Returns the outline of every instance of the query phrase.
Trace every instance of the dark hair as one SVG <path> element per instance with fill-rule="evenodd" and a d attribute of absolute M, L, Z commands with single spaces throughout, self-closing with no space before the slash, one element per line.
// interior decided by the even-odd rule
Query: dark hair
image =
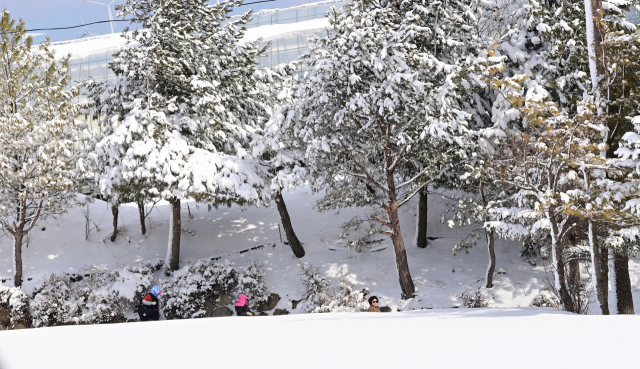
<path fill-rule="evenodd" d="M 379 299 L 375 296 L 371 296 L 368 300 L 369 304 L 372 305 L 372 301 L 374 300 L 378 300 Z"/>

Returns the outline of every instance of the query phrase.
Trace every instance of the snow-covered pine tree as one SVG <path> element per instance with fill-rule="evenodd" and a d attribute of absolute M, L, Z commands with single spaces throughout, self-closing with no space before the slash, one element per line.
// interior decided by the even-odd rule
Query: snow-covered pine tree
<path fill-rule="evenodd" d="M 288 243 L 296 257 L 301 258 L 305 256 L 305 251 L 295 232 L 282 192 L 304 185 L 306 174 L 304 159 L 304 152 L 300 149 L 300 145 L 279 141 L 288 138 L 276 134 L 277 138 L 270 135 L 265 137 L 264 130 L 259 130 L 254 136 L 252 144 L 254 157 L 261 159 L 261 163 L 271 168 L 267 171 L 268 177 L 264 179 L 271 183 L 270 189 L 278 210 Z M 287 64 L 282 64 L 270 69 L 265 69 L 259 74 L 269 88 L 270 100 L 269 112 L 273 113 L 279 106 L 293 103 L 293 88 L 296 77 L 295 73 L 298 62 Z"/>
<path fill-rule="evenodd" d="M 268 117 L 263 103 L 269 98 L 256 75 L 256 60 L 263 51 L 257 41 L 239 43 L 244 34 L 243 25 L 251 18 L 251 11 L 223 26 L 222 22 L 228 19 L 228 14 L 242 1 L 230 1 L 211 6 L 204 0 L 128 0 L 117 8 L 121 17 L 128 17 L 140 25 L 140 30 L 123 33 L 129 44 L 115 56 L 110 66 L 121 79 L 116 85 L 96 89 L 93 98 L 98 107 L 96 114 L 105 114 L 109 123 L 123 126 L 115 128 L 113 134 L 102 141 L 100 155 L 107 155 L 113 158 L 124 179 L 133 180 L 150 194 L 160 196 L 172 203 L 172 230 L 169 236 L 168 267 L 175 271 L 178 267 L 180 236 L 180 200 L 191 196 L 199 201 L 257 203 L 269 198 L 269 192 L 264 189 L 260 174 L 263 169 L 248 153 L 252 135 Z"/>
<path fill-rule="evenodd" d="M 32 38 L 28 36 L 24 21 L 14 21 L 7 10 L 3 10 L 0 22 L 0 68 L 2 75 L 0 82 L 0 222 L 4 230 L 14 239 L 14 283 L 17 288 L 22 285 L 22 241 L 40 220 L 64 213 L 76 200 L 76 186 L 83 176 L 83 160 L 86 155 L 83 140 L 89 135 L 81 132 L 74 122 L 79 113 L 81 106 L 70 101 L 79 94 L 80 86 L 69 87 L 68 56 L 59 60 L 55 58 L 48 39 L 32 49 Z"/>
<path fill-rule="evenodd" d="M 431 169 L 432 165 L 422 165 L 438 159 L 441 154 L 438 142 L 453 142 L 453 135 L 465 128 L 467 115 L 453 105 L 461 76 L 461 65 L 465 63 L 475 43 L 475 37 L 468 23 L 473 21 L 475 2 L 459 1 L 384 1 L 348 2 L 342 8 L 329 10 L 328 38 L 310 40 L 309 53 L 302 56 L 303 69 L 307 70 L 297 89 L 294 104 L 286 106 L 273 115 L 269 130 L 300 144 L 299 149 L 304 151 L 308 171 L 312 177 L 311 186 L 314 191 L 325 191 L 325 197 L 315 206 L 322 211 L 348 206 L 374 206 L 379 216 L 371 217 L 381 225 L 379 232 L 389 236 L 393 242 L 403 298 L 411 298 L 415 291 L 409 268 L 397 210 L 404 205 L 430 181 L 421 178 L 429 171 L 425 169 L 408 178 L 398 169 L 410 163 Z"/>
<path fill-rule="evenodd" d="M 508 77 L 500 87 L 503 91 L 497 97 L 493 105 L 492 114 L 493 127 L 483 133 L 489 137 L 488 142 L 497 144 L 501 149 L 499 136 L 506 134 L 511 135 L 503 128 L 508 127 L 514 134 L 519 135 L 529 129 L 527 121 L 521 118 L 522 109 L 514 109 L 513 100 L 518 98 L 524 102 L 543 101 L 551 102 L 557 112 L 550 115 L 554 119 L 562 116 L 561 121 L 573 120 L 576 128 L 580 120 L 598 126 L 601 122 L 590 115 L 586 100 L 591 92 L 591 80 L 589 76 L 589 59 L 586 35 L 585 3 L 581 1 L 545 1 L 526 4 L 514 15 L 518 18 L 516 29 L 510 33 L 510 39 L 500 45 L 498 51 L 507 56 L 506 66 L 501 75 Z M 575 242 L 583 242 L 587 232 L 577 232 L 583 222 L 573 214 L 566 213 L 567 204 L 558 207 L 556 224 L 569 224 L 571 230 L 566 229 L 560 235 L 566 239 L 552 239 L 553 244 L 575 248 Z M 553 236 L 552 224 L 535 223 L 520 217 L 519 222 L 528 223 L 530 232 L 527 239 L 545 229 Z M 605 16 L 617 29 L 628 28 L 629 24 L 614 8 Z M 570 189 L 569 182 L 573 181 L 577 189 L 587 191 L 586 184 L 591 182 L 576 170 L 579 180 L 564 180 L 564 190 Z M 602 140 L 598 137 L 600 133 L 593 130 L 590 137 L 584 135 L 582 139 L 591 141 L 591 145 L 597 146 Z M 506 212 L 496 209 L 496 214 L 515 214 L 519 212 Z M 592 168 L 595 163 L 587 164 L 589 160 L 582 163 L 588 168 Z M 554 259 L 557 271 L 563 266 Z M 561 298 L 566 309 L 565 302 L 568 298 L 566 294 Z M 602 250 L 600 254 L 607 255 L 606 250 Z M 577 262 L 569 265 L 580 267 Z M 596 267 L 602 264 L 594 261 Z M 584 160 L 574 157 L 576 161 Z M 579 106 L 584 107 L 581 113 Z M 578 115 L 583 118 L 575 119 Z M 587 206 L 583 200 L 582 205 Z M 522 78 L 517 75 L 527 76 Z"/>
<path fill-rule="evenodd" d="M 602 48 L 603 61 L 599 63 L 597 51 L 591 63 L 592 79 L 598 81 L 598 88 L 595 92 L 600 102 L 599 117 L 608 127 L 604 140 L 607 144 L 605 155 L 618 168 L 616 154 L 628 157 L 621 163 L 629 163 L 628 148 L 636 146 L 632 135 L 627 133 L 637 131 L 637 121 L 633 122 L 631 118 L 640 114 L 640 69 L 637 62 L 640 57 L 640 39 L 635 26 L 625 21 L 619 21 L 619 13 L 625 13 L 629 3 L 616 6 L 605 12 L 603 22 L 596 23 L 604 30 L 603 40 L 594 44 L 592 49 Z M 618 314 L 634 314 L 634 309 L 628 263 L 629 256 L 637 255 L 635 239 L 623 238 L 626 242 L 620 242 L 620 237 L 615 236 L 621 232 L 629 232 L 630 221 L 610 222 L 610 215 L 606 213 L 605 221 L 592 229 L 594 241 L 598 239 L 597 232 L 600 228 L 605 228 L 599 231 L 613 236 L 605 237 L 603 241 L 613 254 L 613 269 L 616 300 L 616 310 Z M 593 172 L 592 176 L 596 177 L 599 186 L 610 192 L 604 185 L 613 188 L 626 188 L 629 181 L 636 182 L 635 166 L 630 165 L 631 172 L 615 173 L 608 172 L 606 176 L 600 171 Z M 602 277 L 598 290 L 606 291 L 606 263 L 600 272 Z M 599 74 L 600 63 L 604 69 L 604 74 Z M 594 62 L 596 65 L 595 72 L 593 66 Z M 625 148 L 618 151 L 618 147 Z M 602 257 L 604 263 L 606 258 Z"/>

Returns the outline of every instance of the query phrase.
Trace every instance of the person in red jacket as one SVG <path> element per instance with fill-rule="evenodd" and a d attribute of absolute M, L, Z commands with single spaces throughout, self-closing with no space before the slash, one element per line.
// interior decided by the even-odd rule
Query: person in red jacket
<path fill-rule="evenodd" d="M 154 286 L 148 294 L 142 299 L 141 304 L 138 308 L 138 311 L 141 321 L 159 320 L 162 313 L 160 304 L 159 295 L 164 292 L 159 286 Z"/>

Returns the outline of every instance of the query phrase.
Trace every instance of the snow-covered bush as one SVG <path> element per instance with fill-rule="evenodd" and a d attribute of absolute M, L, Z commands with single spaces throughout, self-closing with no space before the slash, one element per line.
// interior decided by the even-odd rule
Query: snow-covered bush
<path fill-rule="evenodd" d="M 260 263 L 252 262 L 245 268 L 236 269 L 230 262 L 216 263 L 208 259 L 202 259 L 193 265 L 186 266 L 174 273 L 172 278 L 161 282 L 166 292 L 163 296 L 165 316 L 169 318 L 193 318 L 202 316 L 204 312 L 204 306 L 207 301 L 213 303 L 223 294 L 228 294 L 236 296 L 242 293 L 251 297 L 250 303 L 252 308 L 267 300 L 269 294 L 264 283 L 264 270 Z"/>
<path fill-rule="evenodd" d="M 482 293 L 480 289 L 479 289 L 475 291 L 475 293 L 468 292 L 464 292 L 457 298 L 461 299 L 465 308 L 486 308 L 490 307 L 491 298 L 486 298 Z"/>
<path fill-rule="evenodd" d="M 244 294 L 250 296 L 249 304 L 251 309 L 254 310 L 261 304 L 269 299 L 269 292 L 264 282 L 264 277 L 265 275 L 263 265 L 259 262 L 249 262 L 246 268 L 240 268 L 240 272 L 238 274 L 238 284 L 236 287 L 234 295 Z"/>
<path fill-rule="evenodd" d="M 80 269 L 76 274 L 51 275 L 33 295 L 31 305 L 35 327 L 85 323 L 104 323 L 124 321 L 129 318 L 136 318 L 134 311 L 134 305 L 138 304 L 144 294 L 150 289 L 153 278 L 153 272 L 157 271 L 157 266 L 147 265 L 126 266 L 111 271 L 104 267 L 94 266 Z"/>
<path fill-rule="evenodd" d="M 305 296 L 300 306 L 307 312 L 312 313 L 341 312 L 346 312 L 363 311 L 369 308 L 365 298 L 369 291 L 365 289 L 358 291 L 354 291 L 352 283 L 348 279 L 343 278 L 336 289 L 333 289 L 330 282 L 323 276 L 319 274 L 319 269 L 308 263 L 300 263 L 298 273 L 301 277 L 306 290 Z"/>
<path fill-rule="evenodd" d="M 560 301 L 556 295 L 546 290 L 543 290 L 532 300 L 530 306 L 535 307 L 552 307 L 560 310 Z"/>
<path fill-rule="evenodd" d="M 331 297 L 330 302 L 326 305 L 318 307 L 319 312 L 349 312 L 364 311 L 368 309 L 369 305 L 365 298 L 368 293 L 367 289 L 359 290 L 354 290 L 351 282 L 347 278 L 343 278 L 340 282 L 336 290 Z"/>
<path fill-rule="evenodd" d="M 49 278 L 45 280 L 40 288 L 34 292 L 32 299 L 31 306 L 34 320 L 33 323 L 35 327 L 61 325 L 75 322 L 79 322 L 79 317 L 82 313 L 79 298 L 72 288 L 71 276 L 68 274 L 57 275 L 53 273 Z"/>
<path fill-rule="evenodd" d="M 31 324 L 31 315 L 29 309 L 29 297 L 23 292 L 19 288 L 15 288 L 0 286 L 0 314 L 0 327 L 3 329 L 13 329 L 17 324 L 21 324 L 25 327 L 29 327 Z"/>
<path fill-rule="evenodd" d="M 326 278 L 319 273 L 319 269 L 308 263 L 300 262 L 298 274 L 302 278 L 302 282 L 305 287 L 305 295 L 302 302 L 302 308 L 308 312 L 313 312 L 318 308 L 322 306 L 328 305 L 331 299 L 330 298 L 329 292 L 331 284 Z"/>

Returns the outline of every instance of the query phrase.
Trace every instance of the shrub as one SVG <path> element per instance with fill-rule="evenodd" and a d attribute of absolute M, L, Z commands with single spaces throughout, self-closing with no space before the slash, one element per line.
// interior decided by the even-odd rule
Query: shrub
<path fill-rule="evenodd" d="M 468 292 L 464 292 L 457 298 L 461 299 L 465 308 L 488 308 L 490 305 L 490 298 L 488 299 L 484 297 L 480 289 L 478 289 L 473 294 Z"/>
<path fill-rule="evenodd" d="M 77 274 L 71 274 L 51 275 L 33 295 L 31 305 L 35 327 L 85 323 L 106 323 L 123 321 L 129 318 L 135 320 L 134 307 L 150 287 L 153 279 L 153 272 L 157 271 L 157 266 L 147 265 L 139 265 L 127 266 L 111 271 L 104 267 L 94 266 L 80 269 Z"/>
<path fill-rule="evenodd" d="M 364 311 L 369 307 L 365 297 L 369 290 L 354 291 L 352 283 L 348 279 L 343 278 L 336 289 L 332 289 L 330 283 L 325 277 L 320 275 L 318 268 L 306 263 L 299 263 L 299 273 L 305 286 L 306 292 L 302 304 L 302 308 L 307 312 L 317 313 L 336 312 L 345 312 Z"/>
<path fill-rule="evenodd" d="M 6 315 L 0 319 L 0 326 L 4 329 L 14 329 L 17 324 L 21 324 L 25 327 L 30 327 L 32 323 L 29 308 L 29 297 L 19 289 L 10 287 L 0 286 L 0 310 L 3 310 Z"/>
<path fill-rule="evenodd" d="M 164 313 L 167 318 L 193 318 L 202 316 L 205 312 L 204 307 L 207 300 L 211 303 L 217 301 L 222 294 L 229 294 L 235 296 L 243 293 L 251 297 L 250 303 L 252 308 L 267 300 L 269 294 L 264 283 L 264 273 L 263 266 L 259 263 L 249 263 L 247 267 L 237 270 L 230 262 L 216 263 L 208 259 L 201 259 L 196 264 L 183 267 L 173 274 L 173 278 L 162 281 L 165 292 L 162 297 L 164 304 Z"/>
<path fill-rule="evenodd" d="M 557 296 L 547 290 L 542 290 L 531 302 L 530 306 L 535 307 L 552 307 L 560 310 L 560 302 Z"/>

